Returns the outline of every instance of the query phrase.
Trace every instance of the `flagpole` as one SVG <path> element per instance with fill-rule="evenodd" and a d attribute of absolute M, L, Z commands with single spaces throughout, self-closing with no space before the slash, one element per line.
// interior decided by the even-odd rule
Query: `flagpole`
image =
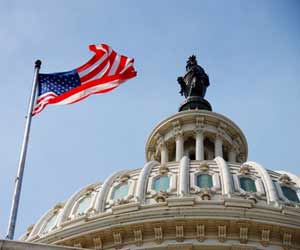
<path fill-rule="evenodd" d="M 27 149 L 29 138 L 31 123 L 33 107 L 34 107 L 37 87 L 38 83 L 38 76 L 41 64 L 40 59 L 35 62 L 33 82 L 32 87 L 30 99 L 26 119 L 24 135 L 21 150 L 18 168 L 18 172 L 15 181 L 15 187 L 13 197 L 12 205 L 9 219 L 7 235 L 6 238 L 12 240 L 14 237 L 16 223 L 19 204 L 22 184 L 24 170 L 26 157 Z"/>

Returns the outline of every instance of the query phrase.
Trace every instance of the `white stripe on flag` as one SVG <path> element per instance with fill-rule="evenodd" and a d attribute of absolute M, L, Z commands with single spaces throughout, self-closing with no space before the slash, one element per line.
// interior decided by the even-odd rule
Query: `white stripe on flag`
<path fill-rule="evenodd" d="M 107 71 L 110 67 L 110 65 L 108 62 L 105 67 L 98 73 L 93 77 L 83 82 L 81 82 L 82 85 L 95 79 L 98 79 L 102 77 Z"/>
<path fill-rule="evenodd" d="M 117 54 L 114 61 L 112 66 L 108 74 L 108 76 L 114 75 L 116 72 L 120 63 L 121 56 Z"/>
<path fill-rule="evenodd" d="M 105 54 L 97 61 L 86 69 L 84 71 L 80 72 L 79 73 L 79 77 L 81 78 L 85 76 L 86 75 L 91 72 L 98 66 L 106 59 L 111 55 L 112 51 L 112 50 L 110 47 L 108 53 L 106 50 L 106 54 Z"/>
<path fill-rule="evenodd" d="M 115 87 L 116 87 L 122 83 L 124 81 L 116 80 L 115 81 L 99 85 L 94 86 L 83 90 L 55 104 L 55 105 L 70 104 L 74 102 L 93 93 L 100 92 L 98 91 L 109 89 Z"/>

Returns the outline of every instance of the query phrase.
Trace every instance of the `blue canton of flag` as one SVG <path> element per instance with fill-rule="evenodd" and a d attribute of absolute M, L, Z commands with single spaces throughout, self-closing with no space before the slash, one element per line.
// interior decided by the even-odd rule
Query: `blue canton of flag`
<path fill-rule="evenodd" d="M 59 73 L 45 74 L 39 74 L 39 86 L 38 95 L 40 96 L 44 94 L 49 92 L 53 92 L 56 95 L 60 95 L 78 86 L 81 84 L 79 76 L 76 70 L 71 71 Z"/>

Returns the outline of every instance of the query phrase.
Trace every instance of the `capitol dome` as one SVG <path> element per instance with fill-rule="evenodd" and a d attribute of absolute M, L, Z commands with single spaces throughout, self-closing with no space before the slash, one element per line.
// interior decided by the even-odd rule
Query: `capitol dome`
<path fill-rule="evenodd" d="M 232 121 L 223 115 L 213 112 L 209 103 L 201 95 L 196 98 L 187 94 L 185 103 L 180 107 L 180 112 L 160 122 L 150 134 L 145 147 L 146 163 L 141 168 L 114 173 L 102 182 L 89 185 L 74 193 L 66 202 L 57 204 L 47 212 L 22 236 L 22 240 L 30 242 L 70 246 L 92 249 L 196 249 L 300 249 L 300 178 L 293 174 L 283 171 L 272 171 L 255 162 L 247 160 L 248 148 L 246 138 L 240 128 Z M 183 78 L 187 86 L 191 88 L 189 78 L 186 74 Z M 193 81 L 197 84 L 197 75 Z"/>

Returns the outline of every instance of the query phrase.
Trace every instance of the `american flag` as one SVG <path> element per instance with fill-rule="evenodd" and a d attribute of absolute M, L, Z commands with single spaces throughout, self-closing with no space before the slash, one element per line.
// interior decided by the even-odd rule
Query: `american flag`
<path fill-rule="evenodd" d="M 38 79 L 38 95 L 36 105 L 33 111 L 33 115 L 40 113 L 48 104 L 71 104 L 79 101 L 93 94 L 98 94 L 111 91 L 125 81 L 136 76 L 136 72 L 133 66 L 134 59 L 118 54 L 109 46 L 105 44 L 99 45 L 90 45 L 89 49 L 96 54 L 85 64 L 71 71 L 48 74 L 39 74 Z"/>

